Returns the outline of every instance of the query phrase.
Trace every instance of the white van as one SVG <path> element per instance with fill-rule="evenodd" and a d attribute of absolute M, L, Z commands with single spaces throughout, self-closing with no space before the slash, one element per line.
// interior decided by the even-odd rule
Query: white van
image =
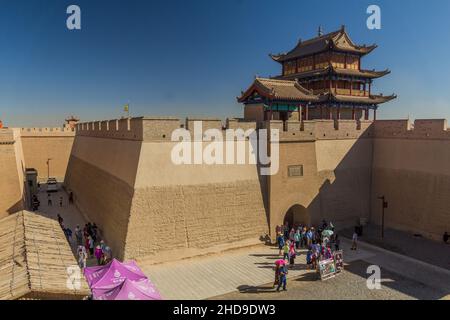
<path fill-rule="evenodd" d="M 56 192 L 58 191 L 58 187 L 57 180 L 54 178 L 49 178 L 47 181 L 47 192 Z"/>

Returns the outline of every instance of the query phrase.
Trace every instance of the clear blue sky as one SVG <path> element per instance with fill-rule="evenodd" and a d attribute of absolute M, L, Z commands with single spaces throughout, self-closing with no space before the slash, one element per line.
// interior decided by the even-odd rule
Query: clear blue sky
<path fill-rule="evenodd" d="M 353 40 L 360 44 L 378 43 L 379 48 L 363 60 L 363 68 L 391 69 L 392 73 L 376 82 L 373 90 L 387 94 L 394 92 L 400 97 L 395 101 L 380 107 L 380 118 L 450 118 L 450 0 L 419 1 L 401 0 L 373 1 L 359 0 L 337 1 L 302 1 L 248 0 L 136 1 L 95 0 L 11 1 L 1 0 L 0 5 L 0 117 L 8 126 L 59 126 L 67 115 L 74 114 L 85 120 L 96 120 L 120 117 L 123 104 L 130 102 L 132 115 L 216 116 L 222 118 L 242 115 L 242 106 L 237 103 L 235 97 L 251 83 L 255 74 L 263 76 L 275 75 L 280 72 L 280 66 L 269 58 L 268 54 L 286 51 L 292 48 L 300 38 L 306 39 L 316 35 L 318 26 L 322 25 L 326 33 L 345 25 Z M 82 12 L 82 31 L 69 31 L 66 27 L 66 7 L 71 4 L 79 4 Z M 382 29 L 371 31 L 366 28 L 366 9 L 369 4 L 378 4 L 382 11 Z"/>

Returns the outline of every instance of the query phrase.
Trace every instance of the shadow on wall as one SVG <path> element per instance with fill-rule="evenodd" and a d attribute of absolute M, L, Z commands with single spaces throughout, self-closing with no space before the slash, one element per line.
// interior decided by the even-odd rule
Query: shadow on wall
<path fill-rule="evenodd" d="M 304 224 L 319 225 L 324 218 L 327 222 L 332 221 L 337 230 L 358 224 L 369 220 L 370 216 L 373 143 L 370 127 L 360 137 L 352 139 L 329 139 L 321 138 L 314 141 L 298 141 L 280 142 L 280 172 L 272 177 L 270 198 L 272 211 L 271 234 L 275 234 L 275 227 L 285 222 L 292 224 Z M 289 167 L 302 165 L 303 175 L 299 177 L 289 176 Z M 316 153 L 314 158 L 310 153 Z"/>

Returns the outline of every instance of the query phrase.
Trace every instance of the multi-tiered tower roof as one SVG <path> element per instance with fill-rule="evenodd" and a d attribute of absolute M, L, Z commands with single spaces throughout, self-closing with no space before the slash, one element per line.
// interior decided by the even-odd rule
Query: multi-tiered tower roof
<path fill-rule="evenodd" d="M 273 60 L 281 64 L 282 68 L 282 74 L 272 78 L 257 78 L 247 91 L 243 93 L 237 100 L 247 105 L 264 104 L 264 119 L 274 119 L 288 120 L 292 115 L 294 111 L 299 111 L 299 120 L 320 119 L 369 119 L 369 110 L 374 110 L 374 119 L 379 105 L 397 97 L 395 95 L 385 96 L 381 94 L 373 94 L 371 86 L 374 79 L 379 78 L 389 73 L 389 70 L 379 71 L 361 69 L 361 58 L 375 49 L 377 45 L 365 46 L 360 46 L 353 43 L 343 26 L 340 30 L 322 35 L 320 29 L 318 37 L 305 41 L 299 41 L 295 48 L 286 53 L 270 55 Z"/>

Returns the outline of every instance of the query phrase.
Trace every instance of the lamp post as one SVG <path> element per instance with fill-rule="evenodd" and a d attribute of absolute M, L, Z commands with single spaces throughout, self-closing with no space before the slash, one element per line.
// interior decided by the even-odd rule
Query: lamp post
<path fill-rule="evenodd" d="M 382 213 L 381 230 L 381 238 L 384 239 L 384 226 L 385 208 L 389 207 L 388 206 L 388 203 L 385 199 L 385 195 L 378 197 L 378 199 L 382 200 Z"/>
<path fill-rule="evenodd" d="M 48 158 L 47 161 L 48 176 L 48 180 L 50 177 L 50 160 L 53 160 L 50 158 Z"/>

